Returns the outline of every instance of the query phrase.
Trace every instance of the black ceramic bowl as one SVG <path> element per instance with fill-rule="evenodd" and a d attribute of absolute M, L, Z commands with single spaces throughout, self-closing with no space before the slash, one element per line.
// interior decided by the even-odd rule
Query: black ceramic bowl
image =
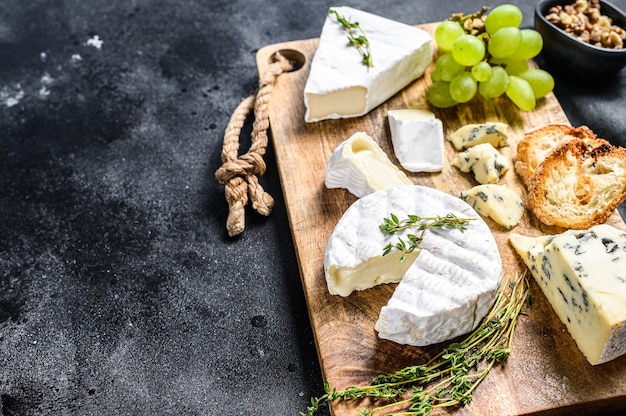
<path fill-rule="evenodd" d="M 557 5 L 573 4 L 575 0 L 540 0 L 535 9 L 535 29 L 542 35 L 544 44 L 540 57 L 544 59 L 550 71 L 556 71 L 571 78 L 593 82 L 600 81 L 619 73 L 626 64 L 626 48 L 616 49 L 597 47 L 577 39 L 551 23 L 545 18 L 550 8 Z M 600 1 L 601 14 L 610 17 L 615 25 L 626 28 L 626 14 L 615 6 L 605 1 Z"/>

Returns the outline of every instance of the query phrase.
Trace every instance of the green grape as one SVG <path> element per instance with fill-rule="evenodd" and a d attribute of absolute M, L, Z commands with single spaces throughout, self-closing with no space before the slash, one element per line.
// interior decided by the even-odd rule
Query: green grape
<path fill-rule="evenodd" d="M 508 56 L 513 59 L 520 59 L 524 60 L 531 59 L 538 55 L 541 50 L 543 46 L 543 39 L 540 33 L 532 29 L 520 29 L 521 36 L 521 40 L 516 51 L 512 55 Z"/>
<path fill-rule="evenodd" d="M 493 35 L 498 29 L 505 27 L 519 27 L 522 21 L 523 17 L 522 11 L 517 6 L 510 4 L 503 4 L 492 9 L 486 17 L 485 20 L 485 29 L 489 35 Z"/>
<path fill-rule="evenodd" d="M 465 66 L 473 66 L 482 60 L 485 55 L 485 46 L 483 41 L 477 37 L 469 34 L 464 34 L 456 39 L 453 45 L 452 54 L 455 60 L 459 63 Z"/>
<path fill-rule="evenodd" d="M 534 109 L 536 105 L 536 99 L 532 88 L 528 82 L 520 77 L 512 75 L 513 76 L 509 76 L 509 82 L 505 92 L 507 96 L 516 106 L 525 111 L 530 111 Z"/>
<path fill-rule="evenodd" d="M 483 98 L 488 99 L 496 98 L 500 96 L 505 92 L 509 82 L 509 77 L 503 67 L 497 66 L 492 67 L 492 73 L 489 79 L 484 82 L 480 82 L 478 86 L 478 90 L 480 94 Z"/>
<path fill-rule="evenodd" d="M 509 75 L 517 75 L 528 70 L 529 66 L 527 60 L 519 60 L 508 57 L 507 58 L 495 59 L 491 59 L 490 62 L 493 65 L 498 65 L 503 67 Z"/>
<path fill-rule="evenodd" d="M 450 95 L 455 102 L 463 103 L 468 101 L 473 98 L 477 90 L 477 84 L 470 72 L 464 71 L 453 78 L 450 83 L 449 87 L 450 91 Z"/>
<path fill-rule="evenodd" d="M 434 106 L 440 108 L 446 108 L 451 107 L 458 104 L 451 96 L 449 87 L 450 83 L 445 81 L 439 81 L 432 83 L 427 92 L 427 98 L 430 103 Z"/>
<path fill-rule="evenodd" d="M 518 76 L 523 79 L 527 81 L 532 89 L 536 99 L 543 97 L 553 90 L 555 83 L 553 77 L 547 71 L 540 69 L 530 69 L 526 71 L 519 74 Z"/>
<path fill-rule="evenodd" d="M 451 51 L 454 41 L 459 37 L 464 34 L 465 34 L 465 30 L 463 28 L 458 22 L 454 21 L 447 20 L 440 23 L 435 30 L 434 34 L 434 38 L 439 50 L 446 52 Z"/>
<path fill-rule="evenodd" d="M 487 62 L 483 61 L 471 67 L 471 74 L 474 79 L 479 82 L 487 81 L 492 73 L 492 66 Z"/>
<path fill-rule="evenodd" d="M 463 71 L 464 71 L 465 67 L 457 62 L 454 58 L 451 53 L 442 54 L 436 61 L 435 65 L 431 74 L 431 79 L 436 80 L 451 81 L 454 76 Z"/>
<path fill-rule="evenodd" d="M 488 45 L 488 52 L 495 58 L 504 58 L 511 55 L 517 51 L 522 39 L 521 31 L 516 27 L 504 27 L 499 29 L 489 38 Z"/>

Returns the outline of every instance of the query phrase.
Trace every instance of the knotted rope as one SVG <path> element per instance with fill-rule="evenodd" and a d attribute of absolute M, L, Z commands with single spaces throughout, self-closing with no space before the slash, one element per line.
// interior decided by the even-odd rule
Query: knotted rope
<path fill-rule="evenodd" d="M 258 91 L 247 97 L 238 105 L 231 117 L 225 133 L 221 158 L 223 165 L 216 171 L 215 175 L 220 184 L 225 185 L 225 195 L 229 208 L 229 213 L 226 226 L 229 236 L 235 236 L 243 232 L 245 225 L 245 208 L 250 198 L 254 210 L 263 215 L 268 216 L 274 204 L 274 200 L 262 187 L 259 183 L 259 178 L 266 172 L 266 165 L 263 159 L 268 142 L 267 130 L 269 126 L 268 104 L 272 90 L 278 76 L 291 68 L 291 63 L 279 53 L 275 53 L 275 60 L 270 64 L 260 79 Z M 254 120 L 251 138 L 252 142 L 248 152 L 238 157 L 240 132 L 251 109 L 254 109 Z"/>

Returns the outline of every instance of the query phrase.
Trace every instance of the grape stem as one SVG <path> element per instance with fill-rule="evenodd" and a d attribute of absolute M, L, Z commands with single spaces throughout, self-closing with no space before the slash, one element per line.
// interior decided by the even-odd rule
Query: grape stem
<path fill-rule="evenodd" d="M 452 14 L 448 20 L 455 21 L 459 22 L 464 29 L 469 34 L 480 37 L 487 35 L 484 26 L 484 22 L 483 18 L 488 10 L 488 6 L 483 6 L 480 10 L 471 14 L 465 15 L 462 13 L 456 13 Z"/>

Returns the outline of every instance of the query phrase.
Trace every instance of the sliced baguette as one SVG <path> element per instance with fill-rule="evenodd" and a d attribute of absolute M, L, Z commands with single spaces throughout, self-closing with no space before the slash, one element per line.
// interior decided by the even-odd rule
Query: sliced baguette
<path fill-rule="evenodd" d="M 585 139 L 569 139 L 556 146 L 537 167 L 530 181 L 528 196 L 528 206 L 542 223 L 573 229 L 586 229 L 594 225 L 604 223 L 617 207 L 626 197 L 626 149 L 612 146 L 609 142 L 601 139 L 604 143 L 598 142 L 596 147 L 590 146 Z"/>
<path fill-rule="evenodd" d="M 528 187 L 533 176 L 538 166 L 552 150 L 565 141 L 577 138 L 586 140 L 590 146 L 595 147 L 609 143 L 607 141 L 598 138 L 593 131 L 586 126 L 581 126 L 577 128 L 561 124 L 550 124 L 528 132 L 527 132 L 517 146 L 517 157 L 514 166 L 515 170 L 522 180 L 524 184 Z"/>

